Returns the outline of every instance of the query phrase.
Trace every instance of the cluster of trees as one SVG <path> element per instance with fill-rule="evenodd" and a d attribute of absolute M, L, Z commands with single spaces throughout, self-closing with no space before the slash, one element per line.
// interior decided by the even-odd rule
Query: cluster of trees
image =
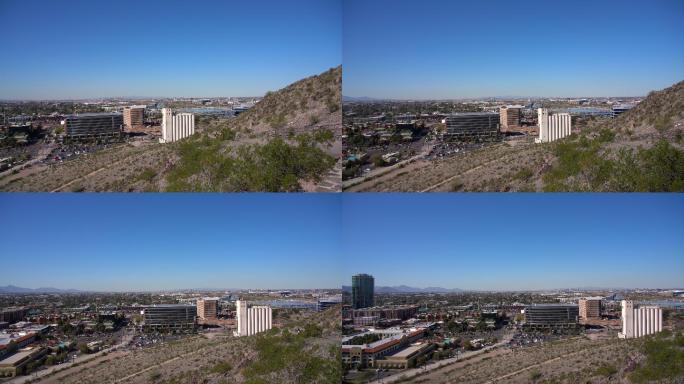
<path fill-rule="evenodd" d="M 583 135 L 574 140 L 565 140 L 556 144 L 554 151 L 558 159 L 553 168 L 544 175 L 545 191 L 574 191 L 581 190 L 631 192 L 684 192 L 684 152 L 663 139 L 650 148 L 621 148 L 612 156 L 610 151 L 605 148 L 605 144 L 612 142 L 615 136 L 610 130 L 602 129 L 594 139 Z"/>
<path fill-rule="evenodd" d="M 178 152 L 182 160 L 172 169 L 167 178 L 169 191 L 250 191 L 291 192 L 301 190 L 300 180 L 310 180 L 317 181 L 333 166 L 336 160 L 318 147 L 328 136 L 323 134 L 300 134 L 295 137 L 291 143 L 280 138 L 275 138 L 265 144 L 252 144 L 239 146 L 235 151 L 229 152 L 224 150 L 221 141 L 205 137 L 199 140 L 189 140 L 180 144 Z"/>

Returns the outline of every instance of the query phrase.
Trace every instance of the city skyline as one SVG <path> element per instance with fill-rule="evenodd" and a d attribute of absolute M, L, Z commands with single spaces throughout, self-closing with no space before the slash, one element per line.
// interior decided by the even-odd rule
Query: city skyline
<path fill-rule="evenodd" d="M 338 275 L 342 259 L 339 255 L 339 201 L 337 195 L 217 194 L 93 194 L 48 195 L 44 194 L 6 194 L 0 203 L 4 223 L 10 223 L 4 236 L 15 241 L 2 242 L 0 249 L 3 261 L 3 273 L 0 286 L 11 285 L 30 288 L 45 287 L 91 291 L 162 291 L 197 288 L 291 289 L 338 289 L 341 279 Z"/>
<path fill-rule="evenodd" d="M 417 2 L 408 0 L 367 2 L 358 0 L 344 1 L 343 41 L 344 95 L 350 97 L 368 97 L 382 99 L 448 99 L 515 96 L 526 97 L 579 97 L 644 96 L 651 91 L 665 88 L 684 79 L 684 53 L 680 47 L 684 28 L 678 21 L 684 13 L 684 4 L 671 0 L 662 0 L 646 3 L 632 0 L 619 3 L 581 1 L 572 5 L 535 1 L 522 3 L 500 0 L 492 2 L 452 2 L 440 0 Z"/>
<path fill-rule="evenodd" d="M 418 196 L 398 194 L 349 195 L 343 200 L 343 235 L 345 285 L 350 285 L 352 274 L 365 273 L 374 276 L 376 286 L 436 287 L 477 291 L 533 291 L 570 288 L 683 288 L 684 252 L 684 200 L 681 195 L 634 194 L 506 194 L 478 194 L 462 194 L 459 199 L 451 199 L 448 194 L 423 194 Z M 373 232 L 354 223 L 372 223 Z"/>
<path fill-rule="evenodd" d="M 333 0 L 298 0 L 285 3 L 273 0 L 262 0 L 255 2 L 227 3 L 213 0 L 191 5 L 181 2 L 137 2 L 126 0 L 113 6 L 82 0 L 64 3 L 37 0 L 28 2 L 8 1 L 0 3 L 0 19 L 7 29 L 17 31 L 3 44 L 4 59 L 0 64 L 1 100 L 57 100 L 120 97 L 187 97 L 262 96 L 268 91 L 275 91 L 299 79 L 317 74 L 341 64 L 341 3 Z M 25 15 L 31 15 L 33 28 L 25 28 Z M 27 50 L 39 48 L 39 54 L 27 57 Z"/>

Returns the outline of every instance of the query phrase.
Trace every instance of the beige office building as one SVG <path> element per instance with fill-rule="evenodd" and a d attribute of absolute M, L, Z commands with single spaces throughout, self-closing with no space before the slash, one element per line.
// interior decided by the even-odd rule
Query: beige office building
<path fill-rule="evenodd" d="M 584 298 L 579 300 L 579 315 L 582 320 L 592 319 L 596 319 L 601 317 L 601 298 L 591 297 L 593 298 Z"/>
<path fill-rule="evenodd" d="M 218 298 L 214 297 L 208 297 L 197 300 L 197 317 L 203 320 L 212 319 L 216 319 L 218 310 Z"/>
<path fill-rule="evenodd" d="M 513 105 L 515 106 L 505 106 L 500 108 L 500 128 L 503 130 L 514 127 L 519 127 L 522 111 L 523 106 Z"/>
<path fill-rule="evenodd" d="M 123 114 L 124 128 L 128 130 L 136 128 L 142 128 L 144 125 L 144 115 L 145 105 L 137 105 L 137 106 L 124 107 Z"/>

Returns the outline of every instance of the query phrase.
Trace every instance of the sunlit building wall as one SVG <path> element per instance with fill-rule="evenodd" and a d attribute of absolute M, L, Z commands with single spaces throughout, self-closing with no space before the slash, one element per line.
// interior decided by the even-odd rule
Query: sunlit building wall
<path fill-rule="evenodd" d="M 162 108 L 162 136 L 160 139 L 160 143 L 167 143 L 176 141 L 192 135 L 195 133 L 194 114 L 190 113 L 175 113 L 169 108 Z"/>

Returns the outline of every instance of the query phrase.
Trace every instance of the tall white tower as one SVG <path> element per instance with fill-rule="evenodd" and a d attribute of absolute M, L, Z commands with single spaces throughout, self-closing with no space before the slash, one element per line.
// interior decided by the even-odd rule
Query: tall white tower
<path fill-rule="evenodd" d="M 234 336 L 247 336 L 266 331 L 272 328 L 272 309 L 268 306 L 253 306 L 248 308 L 248 302 L 239 300 L 236 303 L 237 329 Z"/>
<path fill-rule="evenodd" d="M 194 126 L 194 114 L 190 113 L 175 113 L 169 108 L 162 108 L 162 123 L 161 130 L 162 136 L 159 141 L 162 143 L 167 143 L 176 141 L 192 135 L 195 131 Z"/>

